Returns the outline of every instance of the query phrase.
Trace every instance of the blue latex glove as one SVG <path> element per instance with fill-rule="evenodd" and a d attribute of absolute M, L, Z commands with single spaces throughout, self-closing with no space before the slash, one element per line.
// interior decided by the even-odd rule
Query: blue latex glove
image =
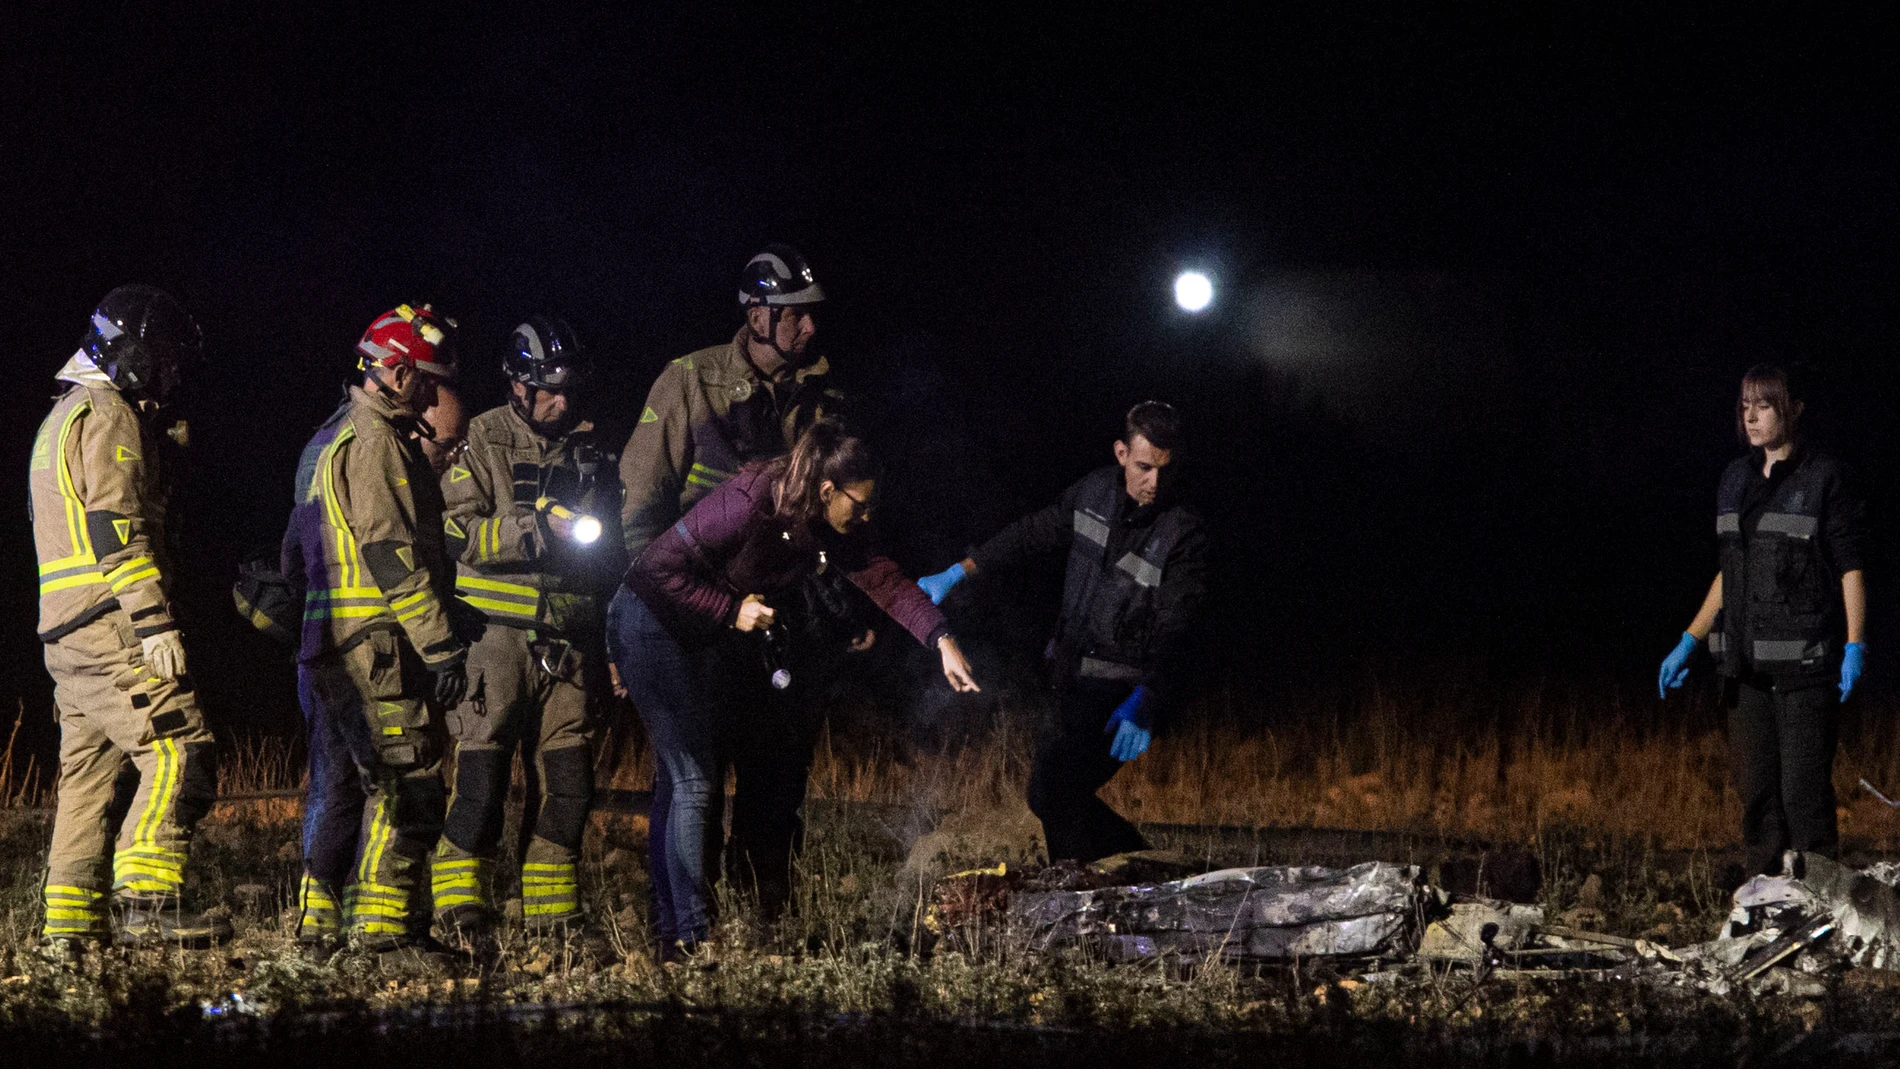
<path fill-rule="evenodd" d="M 939 605 L 955 585 L 965 578 L 965 570 L 960 562 L 942 572 L 921 578 L 917 581 L 917 585 L 927 593 L 934 605 Z"/>
<path fill-rule="evenodd" d="M 1664 660 L 1659 673 L 1659 697 L 1666 698 L 1666 690 L 1680 688 L 1686 680 L 1689 672 L 1688 662 L 1698 645 L 1698 640 L 1685 631 L 1678 644 Z"/>
<path fill-rule="evenodd" d="M 1103 733 L 1114 732 L 1110 747 L 1110 755 L 1121 761 L 1130 761 L 1144 753 L 1151 741 L 1151 731 L 1140 723 L 1147 719 L 1146 710 L 1148 695 L 1145 686 L 1137 686 L 1127 699 L 1112 712 Z"/>
<path fill-rule="evenodd" d="M 1845 645 L 1839 685 L 1840 698 L 1843 702 L 1848 698 L 1864 671 L 1864 646 L 1860 643 L 1849 643 Z"/>

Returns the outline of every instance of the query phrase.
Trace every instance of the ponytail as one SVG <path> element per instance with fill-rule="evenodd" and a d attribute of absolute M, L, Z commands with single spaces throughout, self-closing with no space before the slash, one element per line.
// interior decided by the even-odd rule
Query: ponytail
<path fill-rule="evenodd" d="M 774 514 L 794 537 L 802 537 L 809 525 L 821 515 L 820 488 L 828 480 L 836 487 L 878 477 L 877 465 L 864 441 L 848 433 L 836 419 L 818 419 L 800 434 L 790 454 L 775 462 L 772 469 Z"/>

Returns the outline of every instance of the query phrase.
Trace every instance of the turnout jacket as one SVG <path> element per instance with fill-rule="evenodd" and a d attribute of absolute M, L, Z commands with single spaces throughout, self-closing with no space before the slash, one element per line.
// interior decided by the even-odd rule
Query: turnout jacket
<path fill-rule="evenodd" d="M 1840 579 L 1844 573 L 1863 568 L 1869 534 L 1864 505 L 1843 483 L 1841 466 L 1830 454 L 1801 446 L 1762 476 L 1763 452 L 1757 449 L 1729 464 L 1718 485 L 1717 529 L 1724 606 L 1708 644 L 1725 676 L 1759 673 L 1793 682 L 1799 679 L 1826 681 L 1836 673 L 1846 636 Z"/>
<path fill-rule="evenodd" d="M 618 528 L 618 488 L 607 460 L 594 443 L 591 423 L 581 423 L 560 439 L 549 439 L 539 434 L 508 404 L 477 415 L 469 424 L 467 453 L 442 477 L 447 553 L 457 560 L 457 595 L 486 614 L 491 623 L 571 634 L 600 628 L 602 595 L 610 592 L 625 568 Z M 545 496 L 573 511 L 601 519 L 604 531 L 594 544 L 582 546 L 554 536 L 536 510 L 536 501 Z"/>
<path fill-rule="evenodd" d="M 757 593 L 776 608 L 808 578 L 834 567 L 923 645 L 932 647 L 949 632 L 943 616 L 926 594 L 889 559 L 867 548 L 861 539 L 839 535 L 829 528 L 789 533 L 773 515 L 772 476 L 765 464 L 753 464 L 710 494 L 650 544 L 628 571 L 626 583 L 680 638 L 708 640 L 735 622 L 742 599 Z"/>
<path fill-rule="evenodd" d="M 1067 676 L 1118 681 L 1147 687 L 1153 708 L 1164 709 L 1179 687 L 1188 634 L 1195 623 L 1206 593 L 1206 539 L 1201 518 L 1187 507 L 1164 503 L 1139 508 L 1126 494 L 1122 467 L 1113 464 L 1093 472 L 1069 488 L 1056 503 L 1010 524 L 971 555 L 979 574 L 1016 565 L 1030 557 L 1068 549 L 1062 608 L 1051 652 L 1056 668 Z"/>
<path fill-rule="evenodd" d="M 774 381 L 763 380 L 745 352 L 746 330 L 743 326 L 727 344 L 699 350 L 668 363 L 651 389 L 641 416 L 620 458 L 620 481 L 625 494 L 621 516 L 628 559 L 636 558 L 647 544 L 748 462 L 786 452 L 806 425 L 837 408 L 841 397 L 832 385 L 828 362 L 823 357 Z"/>
<path fill-rule="evenodd" d="M 175 629 L 166 589 L 163 529 L 167 500 L 158 435 L 82 351 L 75 354 L 58 376 L 69 384 L 37 431 L 29 465 L 29 511 L 39 568 L 39 638 L 50 643 L 116 608 L 126 611 L 139 638 Z"/>
<path fill-rule="evenodd" d="M 382 396 L 352 385 L 346 404 L 318 431 L 304 451 L 310 471 L 299 473 L 300 498 L 294 507 L 284 546 L 283 573 L 302 576 L 306 586 L 300 659 L 305 662 L 346 650 L 372 633 L 387 630 L 405 635 L 428 667 L 440 667 L 464 657 L 465 648 L 452 632 L 447 606 L 451 573 L 444 550 L 441 494 L 436 480 L 415 436 L 416 420 Z"/>

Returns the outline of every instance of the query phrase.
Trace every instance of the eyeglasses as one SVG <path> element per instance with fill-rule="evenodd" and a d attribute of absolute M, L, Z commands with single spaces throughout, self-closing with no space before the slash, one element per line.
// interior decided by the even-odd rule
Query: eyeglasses
<path fill-rule="evenodd" d="M 862 519 L 868 519 L 875 505 L 875 501 L 867 501 L 852 494 L 842 486 L 836 486 L 836 490 L 843 495 L 853 503 L 853 515 Z"/>
<path fill-rule="evenodd" d="M 466 438 L 460 438 L 443 448 L 450 463 L 459 463 L 467 453 L 471 442 Z"/>

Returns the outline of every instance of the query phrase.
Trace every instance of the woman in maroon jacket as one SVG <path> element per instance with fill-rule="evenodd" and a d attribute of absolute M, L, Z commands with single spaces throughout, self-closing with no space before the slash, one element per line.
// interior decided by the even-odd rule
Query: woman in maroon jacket
<path fill-rule="evenodd" d="M 840 573 L 925 646 L 939 650 L 944 675 L 956 691 L 977 691 L 967 662 L 931 600 L 888 559 L 868 551 L 859 535 L 869 518 L 876 491 L 876 467 L 864 443 L 823 419 L 805 431 L 788 457 L 747 467 L 706 497 L 643 551 L 610 608 L 608 630 L 619 677 L 638 709 L 657 754 L 650 834 L 652 877 L 662 955 L 691 950 L 708 936 L 705 859 L 708 817 L 728 753 L 736 769 L 732 856 L 769 911 L 785 902 L 814 738 L 811 697 L 814 683 L 797 655 L 787 655 L 792 617 L 810 614 L 808 589 Z"/>

